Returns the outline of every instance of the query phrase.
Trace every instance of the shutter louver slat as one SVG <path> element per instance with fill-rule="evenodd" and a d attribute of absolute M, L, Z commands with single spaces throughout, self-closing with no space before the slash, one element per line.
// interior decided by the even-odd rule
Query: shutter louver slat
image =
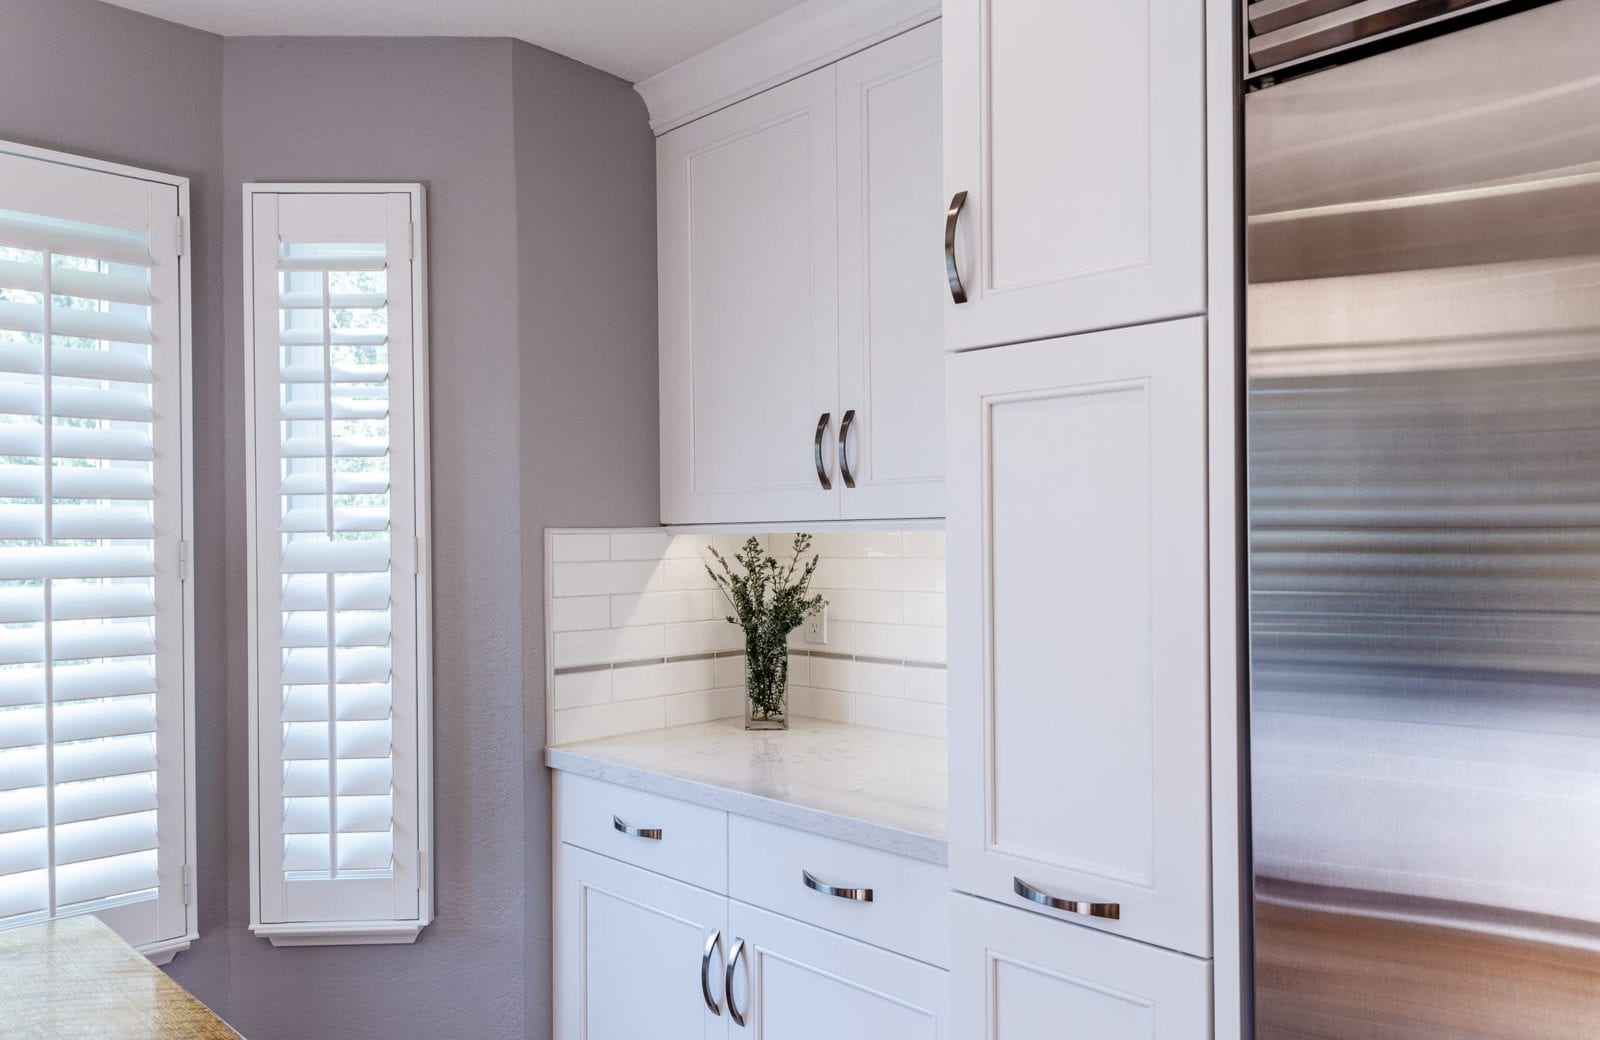
<path fill-rule="evenodd" d="M 0 792 L 41 787 L 47 782 L 45 753 L 43 747 L 26 747 L 0 751 Z"/>
<path fill-rule="evenodd" d="M 154 773 L 157 765 L 154 738 L 149 735 L 133 735 L 102 740 L 61 744 L 55 751 L 56 784 L 63 784 L 78 781 L 140 773 Z"/>
<path fill-rule="evenodd" d="M 59 786 L 55 796 L 56 818 L 59 823 L 71 823 L 156 810 L 158 805 L 157 791 L 152 777 L 145 773 L 83 781 Z"/>
<path fill-rule="evenodd" d="M 117 857 L 136 852 L 153 851 L 157 844 L 155 812 L 141 812 L 75 823 L 59 823 L 57 829 L 57 862 L 62 865 Z"/>
<path fill-rule="evenodd" d="M 145 235 L 135 232 L 58 220 L 7 210 L 0 210 L 0 243 L 21 250 L 36 252 L 44 251 L 123 265 L 149 266 L 152 260 Z"/>
<path fill-rule="evenodd" d="M 159 883 L 156 852 L 148 851 L 65 865 L 58 867 L 58 902 L 64 906 L 129 895 L 155 889 Z"/>
<path fill-rule="evenodd" d="M 48 821 L 48 808 L 43 787 L 36 787 L 18 791 L 11 791 L 0 794 L 0 833 L 44 828 Z M 58 819 L 60 817 L 58 798 Z"/>
<path fill-rule="evenodd" d="M 135 275 L 88 270 L 57 268 L 51 272 L 51 288 L 54 295 L 146 306 L 154 303 L 149 287 L 147 270 Z M 41 265 L 23 262 L 0 260 L 0 289 L 13 289 L 31 293 L 41 293 L 45 285 Z"/>

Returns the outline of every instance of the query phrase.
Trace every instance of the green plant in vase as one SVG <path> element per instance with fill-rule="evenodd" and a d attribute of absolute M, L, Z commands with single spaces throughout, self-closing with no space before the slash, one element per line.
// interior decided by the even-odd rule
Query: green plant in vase
<path fill-rule="evenodd" d="M 746 729 L 787 729 L 786 707 L 789 634 L 827 606 L 821 596 L 810 594 L 809 587 L 819 559 L 815 554 L 805 563 L 800 562 L 811 546 L 811 535 L 795 534 L 790 561 L 783 563 L 767 553 L 758 537 L 751 536 L 730 561 L 714 548 L 708 547 L 722 572 L 709 565 L 705 568 L 735 610 L 725 620 L 741 627 L 744 634 L 746 665 Z"/>

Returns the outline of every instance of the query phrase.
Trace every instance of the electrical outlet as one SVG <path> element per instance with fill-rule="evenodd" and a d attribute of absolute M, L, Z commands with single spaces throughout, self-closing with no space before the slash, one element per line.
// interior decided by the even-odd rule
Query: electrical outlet
<path fill-rule="evenodd" d="M 827 644 L 827 631 L 826 608 L 807 618 L 803 626 L 803 637 L 805 642 L 809 644 Z"/>

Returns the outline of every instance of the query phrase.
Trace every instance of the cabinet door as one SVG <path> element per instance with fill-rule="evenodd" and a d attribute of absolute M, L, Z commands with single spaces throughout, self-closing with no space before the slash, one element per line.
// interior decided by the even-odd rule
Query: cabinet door
<path fill-rule="evenodd" d="M 835 448 L 838 347 L 834 70 L 829 66 L 663 135 L 658 144 L 662 519 L 668 523 L 838 518 Z"/>
<path fill-rule="evenodd" d="M 565 844 L 561 846 L 556 879 L 555 963 L 556 1035 L 573 1040 L 707 1040 L 726 1036 L 726 1020 L 723 1016 L 722 959 L 725 949 L 726 898 Z M 711 1002 L 702 988 L 702 971 Z"/>
<path fill-rule="evenodd" d="M 1202 0 L 949 0 L 944 4 L 945 194 L 968 193 L 957 236 L 958 268 L 968 301 L 958 305 L 946 291 L 947 345 L 953 349 L 1008 343 L 1200 313 L 1204 306 L 1204 121 Z"/>
<path fill-rule="evenodd" d="M 956 893 L 952 897 L 955 952 L 952 973 L 952 1034 L 966 1040 L 1032 1040 L 1051 1035 L 1112 1040 L 1206 1040 L 1211 1037 L 1210 962 L 1039 917 Z"/>
<path fill-rule="evenodd" d="M 941 108 L 940 29 L 934 22 L 843 60 L 837 67 L 839 194 L 840 413 L 851 421 L 841 448 L 842 515 L 847 519 L 944 516 L 942 265 L 937 234 L 941 211 Z"/>
<path fill-rule="evenodd" d="M 729 930 L 735 944 L 744 940 L 732 973 L 731 1004 L 746 1020 L 743 1028 L 733 1023 L 729 1036 L 743 1040 L 948 1040 L 949 976 L 943 970 L 731 900 L 729 907 Z"/>
<path fill-rule="evenodd" d="M 951 870 L 955 889 L 1191 953 L 1209 953 L 1208 729 L 1204 326 L 1200 318 L 956 355 L 950 359 L 949 686 Z M 1041 899 L 1117 905 L 1121 917 L 1090 916 L 1023 897 L 1018 884 L 1031 885 Z"/>

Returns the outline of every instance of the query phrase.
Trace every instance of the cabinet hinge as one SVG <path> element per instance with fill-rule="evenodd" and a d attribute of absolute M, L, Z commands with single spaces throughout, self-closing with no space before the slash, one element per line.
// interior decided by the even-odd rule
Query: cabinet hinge
<path fill-rule="evenodd" d="M 189 578 L 189 543 L 185 540 L 178 542 L 178 562 L 179 578 L 181 582 L 187 582 Z"/>
<path fill-rule="evenodd" d="M 193 869 L 191 865 L 185 864 L 182 869 L 182 893 L 183 905 L 188 906 L 191 904 L 192 894 Z"/>
<path fill-rule="evenodd" d="M 422 540 L 419 536 L 412 539 L 410 550 L 410 557 L 409 561 L 411 574 L 414 576 L 420 575 L 420 564 L 423 557 Z"/>
<path fill-rule="evenodd" d="M 182 214 L 178 214 L 176 218 L 176 241 L 177 253 L 180 257 L 187 254 L 187 223 L 185 218 Z"/>
<path fill-rule="evenodd" d="M 426 853 L 419 849 L 416 856 L 416 882 L 418 893 L 423 889 L 426 876 L 425 869 L 427 864 Z"/>
<path fill-rule="evenodd" d="M 415 222 L 408 222 L 406 246 L 406 260 L 412 260 L 415 258 Z"/>

